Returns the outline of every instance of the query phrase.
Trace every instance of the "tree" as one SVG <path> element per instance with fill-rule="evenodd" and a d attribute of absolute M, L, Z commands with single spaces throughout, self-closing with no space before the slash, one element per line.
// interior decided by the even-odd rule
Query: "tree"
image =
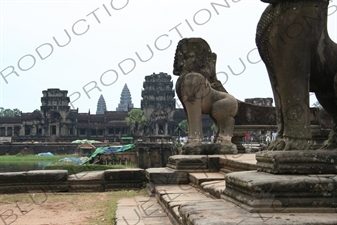
<path fill-rule="evenodd" d="M 13 109 L 6 108 L 8 109 L 4 109 L 3 107 L 0 107 L 0 116 L 6 117 L 11 116 L 9 117 L 14 116 L 19 116 L 21 115 L 21 111 L 20 110 L 16 108 L 12 110 Z"/>
<path fill-rule="evenodd" d="M 131 128 L 131 133 L 134 135 L 139 134 L 139 126 L 145 124 L 146 124 L 147 121 L 143 111 L 140 109 L 132 109 L 128 114 L 129 116 L 125 118 L 127 125 L 129 125 Z"/>
<path fill-rule="evenodd" d="M 215 132 L 216 133 L 217 133 L 217 129 L 218 129 L 215 123 L 213 123 L 212 127 L 211 125 L 211 129 L 214 135 Z"/>
<path fill-rule="evenodd" d="M 181 130 L 186 133 L 188 133 L 189 127 L 188 126 L 188 122 L 185 118 L 185 120 L 182 120 L 178 125 Z"/>

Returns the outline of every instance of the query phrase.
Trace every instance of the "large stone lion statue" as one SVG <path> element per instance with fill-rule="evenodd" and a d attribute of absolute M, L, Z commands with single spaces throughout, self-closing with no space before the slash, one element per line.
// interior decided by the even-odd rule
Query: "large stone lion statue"
<path fill-rule="evenodd" d="M 276 140 L 270 144 L 269 150 L 305 150 L 310 148 L 311 133 L 310 128 L 309 97 L 309 92 L 314 92 L 320 104 L 333 118 L 334 122 L 334 126 L 323 148 L 326 149 L 335 149 L 337 146 L 337 79 L 337 46 L 329 37 L 327 29 L 327 20 L 329 0 L 262 0 L 263 2 L 270 3 L 262 15 L 257 28 L 256 41 L 260 54 L 266 66 L 269 76 L 276 104 L 278 129 L 278 136 Z"/>
<path fill-rule="evenodd" d="M 174 69 L 173 74 L 180 76 L 176 83 L 176 93 L 183 106 L 186 113 L 189 128 L 188 141 L 187 145 L 191 146 L 200 145 L 203 137 L 202 120 L 202 114 L 208 114 L 217 126 L 217 134 L 214 141 L 221 144 L 223 148 L 227 148 L 222 152 L 217 153 L 225 153 L 228 149 L 230 153 L 236 153 L 237 149 L 231 140 L 233 135 L 234 123 L 234 118 L 238 109 L 238 104 L 236 99 L 226 91 L 216 76 L 215 68 L 216 60 L 216 54 L 211 52 L 210 47 L 207 42 L 200 38 L 186 38 L 179 41 L 176 51 L 174 63 Z"/>

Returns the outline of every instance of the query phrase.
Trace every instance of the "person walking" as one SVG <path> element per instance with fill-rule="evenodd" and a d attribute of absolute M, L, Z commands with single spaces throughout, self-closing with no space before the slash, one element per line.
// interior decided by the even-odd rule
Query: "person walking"
<path fill-rule="evenodd" d="M 246 144 L 248 144 L 250 140 L 250 134 L 247 132 L 245 135 L 245 140 Z"/>
<path fill-rule="evenodd" d="M 271 141 L 270 136 L 268 133 L 266 136 L 266 144 L 268 145 L 270 142 Z"/>

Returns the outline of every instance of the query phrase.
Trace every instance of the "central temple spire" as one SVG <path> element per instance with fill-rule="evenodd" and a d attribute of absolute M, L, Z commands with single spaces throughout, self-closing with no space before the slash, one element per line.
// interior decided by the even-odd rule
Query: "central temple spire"
<path fill-rule="evenodd" d="M 116 111 L 128 111 L 128 110 L 133 108 L 134 107 L 132 101 L 131 95 L 129 90 L 127 84 L 125 84 L 121 94 L 120 101 L 117 108 L 116 107 Z"/>

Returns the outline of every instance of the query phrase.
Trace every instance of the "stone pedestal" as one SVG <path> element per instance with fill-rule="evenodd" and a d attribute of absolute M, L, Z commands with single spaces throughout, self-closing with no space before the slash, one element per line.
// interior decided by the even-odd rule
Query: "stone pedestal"
<path fill-rule="evenodd" d="M 313 212 L 326 213 L 337 212 L 337 151 L 319 150 L 309 150 L 307 151 L 265 151 L 256 154 L 258 171 L 238 172 L 227 174 L 225 178 L 226 184 L 226 188 L 223 193 L 222 198 L 233 202 L 250 212 L 276 212 L 280 213 L 287 212 L 299 212 L 308 213 Z"/>
<path fill-rule="evenodd" d="M 182 154 L 185 155 L 205 155 L 224 154 L 236 154 L 238 153 L 237 146 L 234 144 L 229 144 L 229 145 L 217 143 L 204 144 L 198 143 L 186 143 L 182 148 Z"/>
<path fill-rule="evenodd" d="M 256 156 L 257 161 L 258 171 L 261 171 L 276 174 L 326 174 L 337 173 L 337 150 L 332 151 L 330 150 L 307 150 L 305 151 L 265 151 L 257 153 Z"/>
<path fill-rule="evenodd" d="M 325 175 L 275 175 L 262 172 L 250 171 L 248 172 L 237 172 L 228 174 L 225 178 L 226 184 L 226 188 L 223 193 L 222 198 L 233 202 L 250 212 L 301 212 L 305 213 L 314 212 L 326 213 L 337 212 L 337 174 Z"/>
<path fill-rule="evenodd" d="M 174 155 L 176 156 L 171 156 L 169 157 L 167 167 L 174 170 L 178 171 L 195 172 L 218 172 L 220 169 L 219 155 L 210 155 L 212 156 L 204 155 Z"/>

